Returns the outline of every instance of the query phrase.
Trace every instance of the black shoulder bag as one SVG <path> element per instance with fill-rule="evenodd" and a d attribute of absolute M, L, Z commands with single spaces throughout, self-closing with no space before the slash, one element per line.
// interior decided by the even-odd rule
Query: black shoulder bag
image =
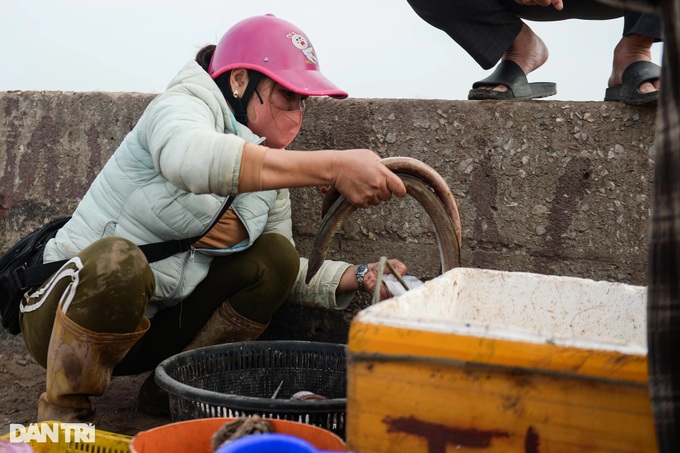
<path fill-rule="evenodd" d="M 24 237 L 0 257 L 0 324 L 10 333 L 14 335 L 20 333 L 19 313 L 21 300 L 26 292 L 40 285 L 65 264 L 67 260 L 42 264 L 44 246 L 71 217 L 65 217 L 51 222 Z M 190 250 L 191 245 L 203 237 L 202 235 L 194 238 L 153 243 L 139 246 L 149 262 L 159 261 L 178 253 Z M 229 197 L 215 221 L 207 231 L 211 229 L 232 203 L 234 197 Z"/>

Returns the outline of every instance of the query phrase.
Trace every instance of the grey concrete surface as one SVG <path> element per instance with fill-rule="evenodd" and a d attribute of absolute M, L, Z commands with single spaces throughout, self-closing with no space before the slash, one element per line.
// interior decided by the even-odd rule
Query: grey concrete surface
<path fill-rule="evenodd" d="M 654 161 L 653 137 L 655 109 L 609 103 L 540 101 L 508 103 L 432 100 L 357 99 L 340 101 L 312 100 L 301 133 L 290 149 L 326 149 L 371 148 L 383 156 L 412 156 L 434 167 L 447 180 L 457 200 L 463 232 L 462 263 L 469 267 L 563 275 L 644 285 L 646 277 L 650 199 Z M 0 253 L 26 233 L 54 218 L 69 215 L 123 137 L 131 130 L 153 94 L 126 93 L 0 92 Z M 439 275 L 438 253 L 432 224 L 422 209 L 408 198 L 354 213 L 336 237 L 327 257 L 355 262 L 377 261 L 383 255 L 402 259 L 416 276 L 426 279 Z M 44 371 L 29 355 L 21 339 L 0 330 L 0 435 L 8 432 L 9 424 L 35 422 L 38 395 L 44 390 Z M 334 312 L 288 305 L 278 311 L 262 339 L 292 339 L 346 343 L 350 321 L 356 312 L 370 304 L 369 296 L 359 295 L 347 310 Z M 170 421 L 145 415 L 136 410 L 136 391 L 146 375 L 115 378 L 104 396 L 98 399 L 97 428 L 130 435 Z M 317 187 L 293 191 L 294 231 L 301 254 L 307 255 L 319 224 L 322 196 Z"/>
<path fill-rule="evenodd" d="M 310 103 L 301 132 L 291 150 L 371 148 L 382 156 L 412 156 L 434 167 L 450 185 L 458 204 L 463 232 L 462 262 L 463 266 L 572 276 L 644 285 L 646 281 L 647 246 L 654 159 L 654 108 L 597 102 L 495 102 L 427 100 L 364 99 L 342 100 L 316 99 Z M 53 218 L 69 214 L 101 168 L 154 95 L 132 93 L 0 92 L 0 251 L 4 251 L 23 234 Z M 407 197 L 354 213 L 337 236 L 327 257 L 355 262 L 377 261 L 381 256 L 401 258 L 418 278 L 429 279 L 439 274 L 439 257 L 431 221 L 415 202 Z M 317 188 L 293 189 L 294 229 L 297 245 L 303 255 L 309 252 L 320 218 L 322 195 Z M 320 315 L 309 329 L 330 340 L 342 339 L 351 311 L 329 323 L 327 314 Z M 299 335 L 299 326 L 294 329 L 285 324 L 286 335 Z M 292 307 L 291 317 L 299 317 L 299 307 Z"/>

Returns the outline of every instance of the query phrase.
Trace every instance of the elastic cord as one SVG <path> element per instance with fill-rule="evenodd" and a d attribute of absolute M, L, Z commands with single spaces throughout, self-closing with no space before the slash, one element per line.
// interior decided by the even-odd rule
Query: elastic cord
<path fill-rule="evenodd" d="M 249 81 L 241 98 L 234 97 L 233 94 L 227 92 L 223 89 L 221 89 L 226 99 L 234 111 L 234 115 L 237 121 L 242 124 L 247 126 L 248 120 L 246 108 L 250 99 L 252 96 L 256 87 L 264 76 L 259 72 L 252 70 L 248 70 Z"/>

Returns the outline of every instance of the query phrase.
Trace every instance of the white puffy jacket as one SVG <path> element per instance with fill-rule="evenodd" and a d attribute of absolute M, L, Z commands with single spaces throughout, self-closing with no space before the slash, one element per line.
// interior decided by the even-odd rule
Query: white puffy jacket
<path fill-rule="evenodd" d="M 206 232 L 217 216 L 227 196 L 236 194 L 243 146 L 245 142 L 261 143 L 261 139 L 244 126 L 237 123 L 217 85 L 195 61 L 190 61 L 174 78 L 165 92 L 155 98 L 100 172 L 79 204 L 71 219 L 45 247 L 44 262 L 70 258 L 99 238 L 110 236 L 124 237 L 137 244 L 141 244 L 194 237 Z M 289 190 L 281 190 L 238 194 L 231 205 L 249 233 L 248 239 L 228 249 L 194 249 L 151 264 L 156 280 L 156 290 L 147 310 L 147 316 L 153 316 L 158 310 L 175 305 L 190 294 L 207 275 L 213 256 L 234 253 L 247 249 L 262 233 L 275 232 L 283 235 L 293 242 Z M 342 273 L 351 265 L 327 260 L 308 286 L 304 282 L 308 262 L 303 257 L 291 300 L 306 305 L 334 308 L 345 308 L 351 299 L 351 294 L 336 296 L 335 292 Z"/>

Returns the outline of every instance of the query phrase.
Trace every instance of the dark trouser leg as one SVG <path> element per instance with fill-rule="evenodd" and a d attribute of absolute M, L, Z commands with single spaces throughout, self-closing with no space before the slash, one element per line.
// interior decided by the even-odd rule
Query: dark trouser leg
<path fill-rule="evenodd" d="M 634 12 L 627 12 L 624 16 L 624 20 L 623 37 L 632 34 L 637 34 L 654 38 L 656 42 L 662 41 L 662 24 L 660 15 Z"/>
<path fill-rule="evenodd" d="M 299 255 L 289 240 L 278 234 L 264 234 L 248 250 L 228 256 L 215 258 L 207 276 L 190 296 L 176 306 L 161 311 L 153 317 L 149 331 L 133 348 L 114 371 L 116 375 L 136 374 L 154 369 L 161 361 L 185 349 L 215 312 L 228 300 L 231 306 L 240 316 L 259 323 L 265 323 L 286 299 L 296 279 L 299 266 Z"/>
<path fill-rule="evenodd" d="M 96 410 L 88 397 L 102 395 L 110 381 L 112 370 L 149 327 L 149 320 L 143 315 L 147 302 L 154 290 L 155 284 L 152 272 L 142 252 L 132 242 L 119 238 L 106 238 L 92 244 L 67 263 L 22 303 L 21 323 L 23 336 L 29 352 L 46 368 L 46 391 L 39 397 L 38 420 L 57 420 L 67 422 L 90 420 Z"/>
<path fill-rule="evenodd" d="M 431 25 L 445 32 L 457 43 L 484 69 L 488 69 L 494 66 L 506 51 L 522 28 L 522 21 L 501 3 L 495 0 L 462 0 L 458 1 L 436 0 L 408 0 L 409 4 L 421 18 Z"/>
<path fill-rule="evenodd" d="M 554 21 L 570 19 L 605 20 L 623 16 L 623 10 L 607 6 L 591 0 L 571 0 L 564 2 L 564 10 L 558 11 L 552 7 L 526 6 L 519 5 L 513 0 L 408 0 L 409 4 L 420 17 L 431 25 L 445 32 L 455 41 L 484 69 L 489 69 L 497 63 L 512 43 L 522 28 L 522 19 L 541 21 Z"/>

